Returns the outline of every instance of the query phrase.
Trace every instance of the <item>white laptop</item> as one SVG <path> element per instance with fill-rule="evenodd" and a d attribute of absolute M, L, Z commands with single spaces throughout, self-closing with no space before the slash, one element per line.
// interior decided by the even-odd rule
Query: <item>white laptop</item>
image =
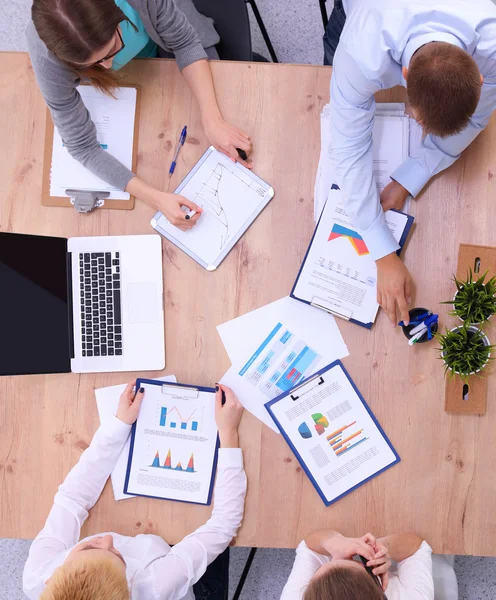
<path fill-rule="evenodd" d="M 0 351 L 0 375 L 73 372 L 101 372 L 163 370 L 165 362 L 162 255 L 161 238 L 157 235 L 61 238 L 0 232 L 0 289 L 8 292 L 0 294 L 0 323 L 3 340 Z"/>

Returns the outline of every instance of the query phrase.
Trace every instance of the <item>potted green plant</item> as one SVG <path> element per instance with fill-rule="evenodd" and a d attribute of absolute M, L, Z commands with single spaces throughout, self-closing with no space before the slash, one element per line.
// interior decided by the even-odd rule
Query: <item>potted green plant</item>
<path fill-rule="evenodd" d="M 438 333 L 434 334 L 440 345 L 441 358 L 445 366 L 445 374 L 449 376 L 459 375 L 464 382 L 467 383 L 469 376 L 481 372 L 486 366 L 491 358 L 491 352 L 495 346 L 491 345 L 487 337 L 482 330 L 472 325 L 465 323 L 448 331 L 447 328 L 444 334 Z"/>
<path fill-rule="evenodd" d="M 460 281 L 454 276 L 454 280 L 457 290 L 453 299 L 442 303 L 454 305 L 449 314 L 458 317 L 463 321 L 469 324 L 479 325 L 489 320 L 492 315 L 496 313 L 496 277 L 493 277 L 486 281 L 487 272 L 474 280 L 471 268 L 465 281 Z"/>

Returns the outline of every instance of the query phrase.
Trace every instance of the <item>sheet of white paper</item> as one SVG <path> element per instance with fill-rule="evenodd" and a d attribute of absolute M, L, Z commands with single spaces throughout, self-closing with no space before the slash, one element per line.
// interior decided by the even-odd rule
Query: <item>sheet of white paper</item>
<path fill-rule="evenodd" d="M 140 495 L 187 502 L 207 504 L 212 481 L 217 444 L 217 427 L 215 421 L 215 394 L 178 387 L 173 388 L 143 384 L 145 388 L 145 396 L 136 425 L 132 458 L 129 471 L 128 492 Z"/>
<path fill-rule="evenodd" d="M 378 192 L 381 193 L 385 186 L 391 182 L 390 176 L 393 172 L 408 156 L 408 121 L 407 117 L 400 118 L 393 116 L 376 116 L 374 123 L 373 134 L 373 171 L 376 182 Z"/>
<path fill-rule="evenodd" d="M 397 167 L 408 157 L 410 124 L 405 114 L 405 105 L 401 103 L 377 103 L 373 131 L 373 170 L 379 194 L 391 180 L 390 176 Z M 326 105 L 321 115 L 321 150 L 314 191 L 314 219 L 316 223 L 320 217 L 332 184 L 336 182 L 335 171 L 331 156 L 331 143 L 330 132 L 331 126 L 330 105 Z M 409 203 L 402 209 L 408 211 Z"/>
<path fill-rule="evenodd" d="M 289 396 L 273 404 L 271 410 L 297 451 L 303 463 L 311 473 L 327 500 L 331 502 L 396 461 L 395 455 L 370 415 L 340 366 L 335 366 L 323 375 L 324 383 L 320 385 L 310 382 L 298 390 L 299 399 L 295 401 Z"/>
<path fill-rule="evenodd" d="M 129 169 L 132 169 L 132 162 L 137 92 L 136 88 L 128 87 L 118 88 L 115 92 L 116 99 L 109 97 L 90 86 L 80 86 L 78 90 L 87 109 L 96 127 L 98 141 L 100 145 Z M 116 188 L 94 175 L 73 158 L 69 154 L 56 128 L 55 127 L 53 143 L 50 194 L 57 197 L 67 197 L 65 190 L 69 188 L 85 190 L 98 190 L 110 192 L 109 199 L 124 200 L 129 199 L 129 194 Z"/>
<path fill-rule="evenodd" d="M 266 204 L 268 196 L 272 194 L 272 188 L 238 163 L 234 163 L 227 157 L 216 150 L 212 150 L 200 166 L 195 168 L 191 177 L 183 187 L 179 186 L 177 193 L 199 205 L 204 211 L 195 227 L 185 232 L 174 226 L 162 215 L 156 220 L 156 225 L 189 251 L 210 266 L 215 264 L 217 260 L 233 241 L 243 233 Z"/>
<path fill-rule="evenodd" d="M 294 292 L 295 296 L 323 307 L 344 318 L 353 319 L 365 324 L 374 323 L 379 307 L 376 298 L 377 267 L 369 252 L 363 239 L 358 233 L 344 208 L 343 195 L 340 190 L 331 190 L 316 233 Z M 397 242 L 400 241 L 408 221 L 407 215 L 389 210 L 386 214 L 386 221 Z"/>
<path fill-rule="evenodd" d="M 414 156 L 418 150 L 421 144 L 423 135 L 423 129 L 415 119 L 409 117 L 409 156 Z"/>
<path fill-rule="evenodd" d="M 102 424 L 112 416 L 116 414 L 120 397 L 127 384 L 121 384 L 119 385 L 95 389 L 95 393 L 97 406 L 100 422 Z M 129 453 L 130 440 L 128 439 L 119 456 L 111 475 L 111 480 L 114 496 L 117 501 L 124 499 L 134 497 L 123 492 Z M 176 383 L 176 378 L 173 374 L 156 379 L 159 381 Z"/>
<path fill-rule="evenodd" d="M 234 366 L 221 378 L 221 383 L 231 387 L 246 408 L 276 432 L 276 427 L 264 406 L 266 402 L 301 382 L 320 368 L 349 354 L 334 317 L 291 298 L 287 297 L 219 326 L 218 331 Z"/>

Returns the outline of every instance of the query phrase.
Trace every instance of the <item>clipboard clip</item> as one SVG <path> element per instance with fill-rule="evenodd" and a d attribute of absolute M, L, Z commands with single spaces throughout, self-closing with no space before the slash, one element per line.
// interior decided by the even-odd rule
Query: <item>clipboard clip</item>
<path fill-rule="evenodd" d="M 91 212 L 96 208 L 104 205 L 104 199 L 110 196 L 110 192 L 106 191 L 94 190 L 66 189 L 65 192 L 70 198 L 71 204 L 73 204 L 76 211 L 83 214 Z"/>
<path fill-rule="evenodd" d="M 302 393 L 306 394 L 311 391 L 317 387 L 325 383 L 324 379 L 321 375 L 317 375 L 309 379 L 304 380 L 301 384 L 292 389 L 295 391 L 309 384 L 318 379 L 317 383 L 311 388 Z M 301 395 L 290 394 L 291 399 L 294 401 L 300 399 Z"/>
<path fill-rule="evenodd" d="M 343 313 L 334 308 L 330 308 L 330 305 L 325 300 L 321 299 L 314 295 L 311 302 L 311 306 L 321 309 L 332 315 L 343 319 L 348 321 L 353 317 L 353 313 L 348 310 L 349 314 Z"/>
<path fill-rule="evenodd" d="M 200 391 L 195 387 L 179 386 L 169 385 L 164 384 L 162 387 L 162 393 L 166 395 L 176 396 L 180 396 L 184 398 L 191 399 L 198 399 Z"/>

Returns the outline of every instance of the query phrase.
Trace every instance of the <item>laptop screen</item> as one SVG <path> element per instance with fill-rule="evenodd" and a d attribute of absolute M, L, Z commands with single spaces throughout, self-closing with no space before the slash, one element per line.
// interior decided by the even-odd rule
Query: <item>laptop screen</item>
<path fill-rule="evenodd" d="M 7 233 L 0 232 L 0 338 L 0 375 L 36 374 L 70 372 L 69 309 L 67 279 L 67 240 L 63 238 Z"/>

